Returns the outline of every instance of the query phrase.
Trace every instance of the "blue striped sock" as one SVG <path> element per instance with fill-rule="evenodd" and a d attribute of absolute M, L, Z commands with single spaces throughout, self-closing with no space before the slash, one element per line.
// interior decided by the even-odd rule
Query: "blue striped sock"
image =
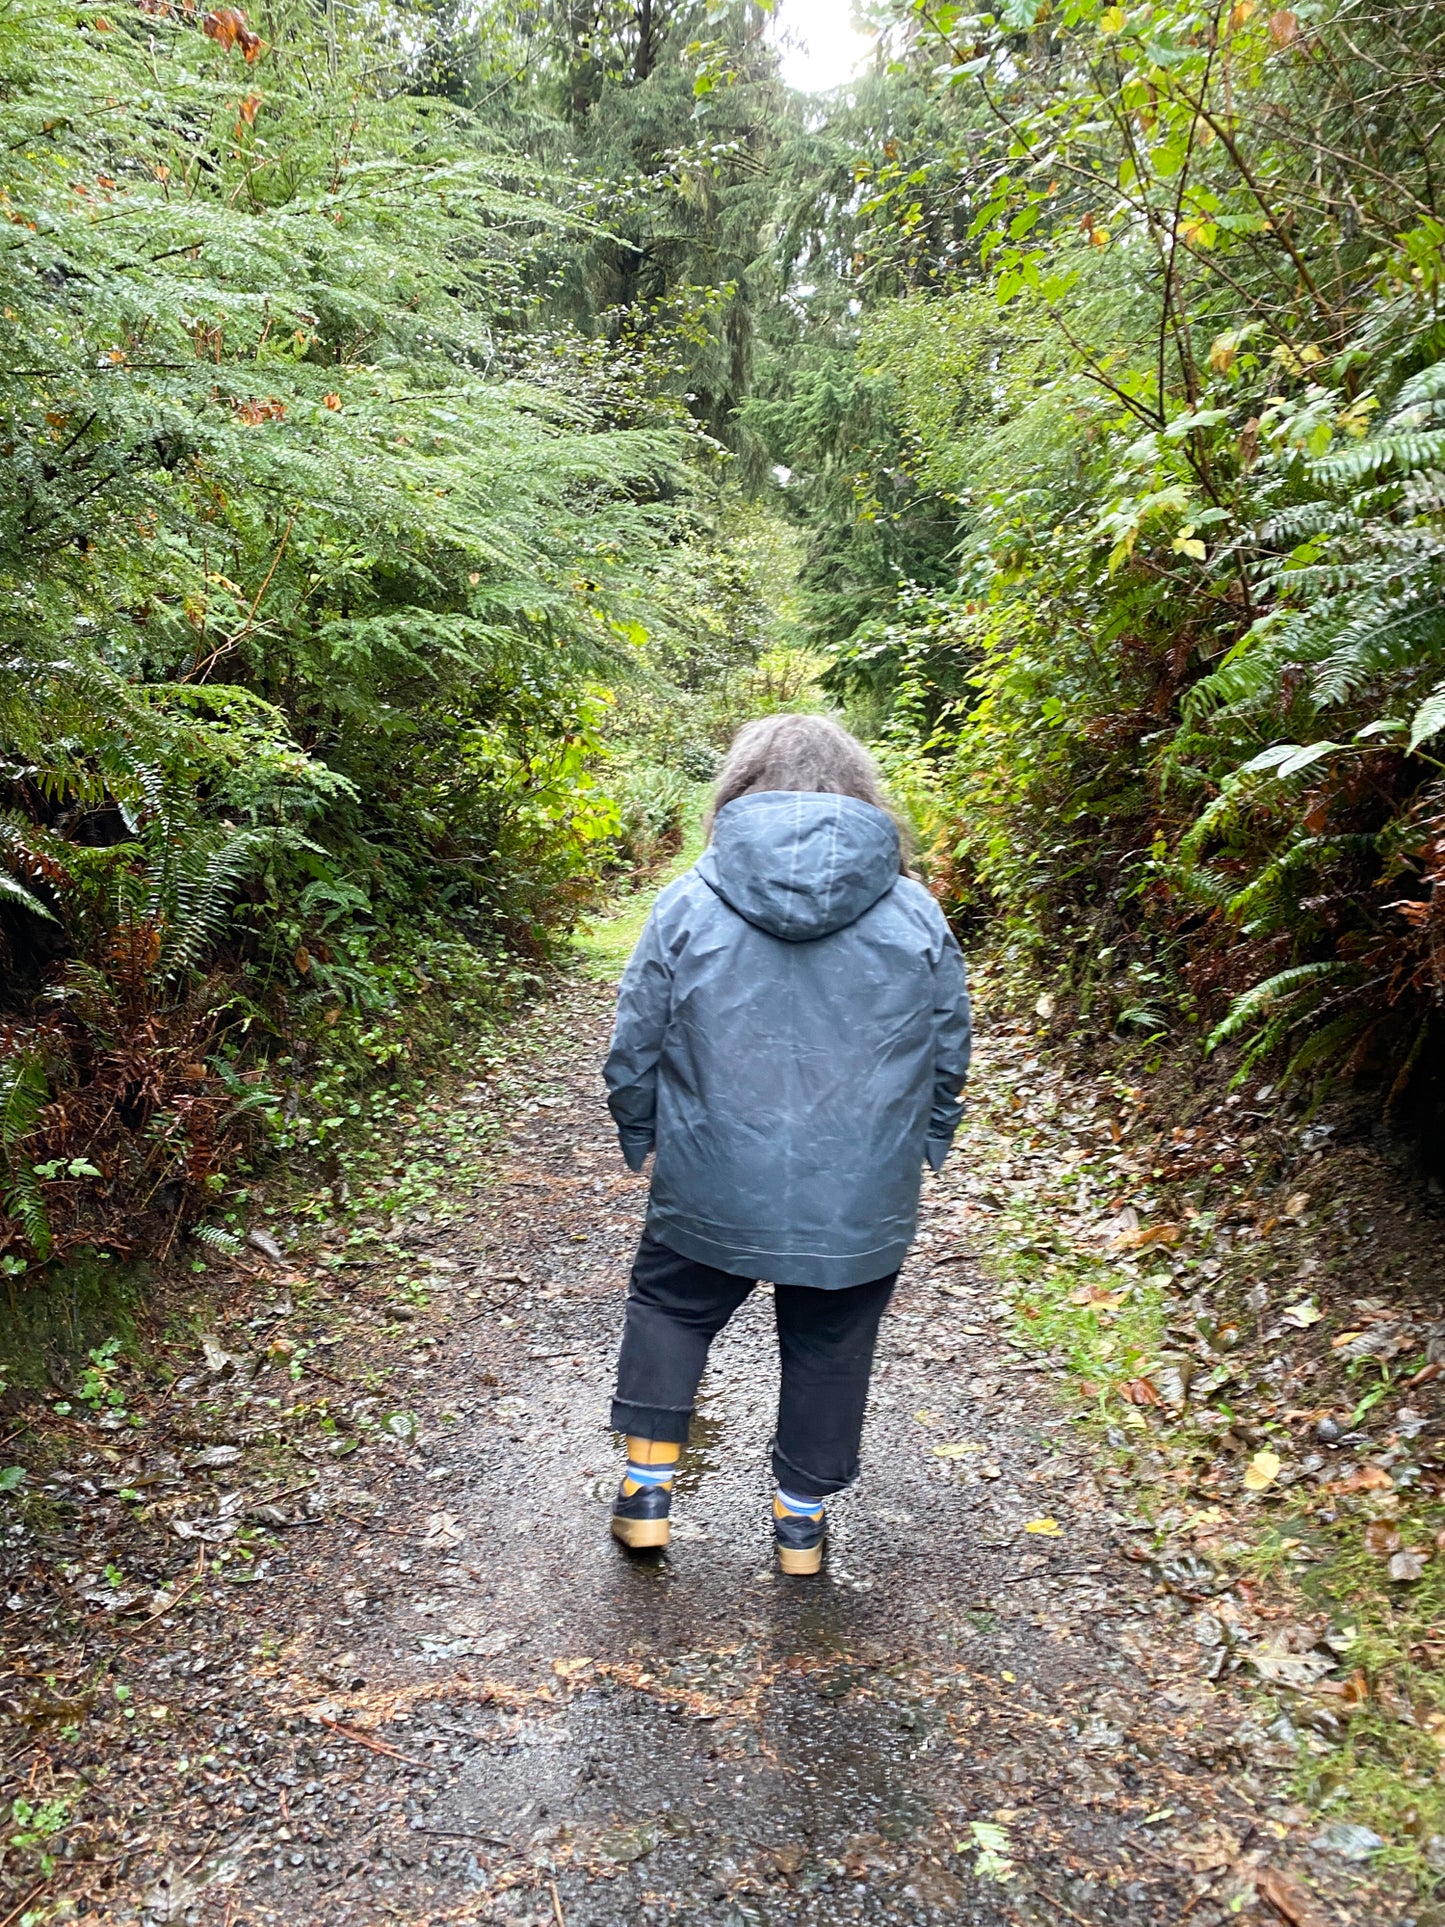
<path fill-rule="evenodd" d="M 645 1464 L 629 1459 L 627 1463 L 626 1478 L 635 1487 L 671 1486 L 676 1470 L 676 1463 L 664 1464 Z"/>
<path fill-rule="evenodd" d="M 777 1503 L 788 1513 L 804 1517 L 815 1517 L 823 1511 L 825 1502 L 821 1499 L 801 1496 L 787 1492 L 779 1488 L 776 1494 Z"/>

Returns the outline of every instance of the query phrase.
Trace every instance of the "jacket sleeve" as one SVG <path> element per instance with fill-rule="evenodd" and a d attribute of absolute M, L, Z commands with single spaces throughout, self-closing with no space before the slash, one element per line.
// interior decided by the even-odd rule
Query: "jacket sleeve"
<path fill-rule="evenodd" d="M 946 931 L 942 952 L 934 968 L 934 1011 L 935 1045 L 933 1101 L 925 1149 L 930 1168 L 937 1172 L 945 1161 L 964 1108 L 961 1093 L 966 1082 L 971 1056 L 971 1012 L 963 956 L 951 931 Z"/>
<path fill-rule="evenodd" d="M 653 1146 L 655 1133 L 657 1065 L 670 1012 L 672 972 L 653 911 L 624 972 L 609 1053 L 603 1070 L 610 1110 L 617 1126 L 622 1153 L 629 1169 L 639 1172 Z"/>

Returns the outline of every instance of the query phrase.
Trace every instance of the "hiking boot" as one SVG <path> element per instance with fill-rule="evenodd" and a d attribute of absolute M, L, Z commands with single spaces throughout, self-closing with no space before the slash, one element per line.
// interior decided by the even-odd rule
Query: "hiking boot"
<path fill-rule="evenodd" d="M 631 1549 L 653 1549 L 667 1546 L 670 1538 L 670 1508 L 672 1495 L 670 1485 L 645 1485 L 630 1493 L 625 1492 L 625 1480 L 612 1503 L 611 1532 L 625 1546 Z"/>
<path fill-rule="evenodd" d="M 784 1574 L 792 1576 L 816 1575 L 821 1569 L 827 1532 L 826 1514 L 821 1510 L 814 1514 L 800 1515 L 785 1512 L 780 1514 L 775 1508 L 773 1524 L 779 1565 Z"/>

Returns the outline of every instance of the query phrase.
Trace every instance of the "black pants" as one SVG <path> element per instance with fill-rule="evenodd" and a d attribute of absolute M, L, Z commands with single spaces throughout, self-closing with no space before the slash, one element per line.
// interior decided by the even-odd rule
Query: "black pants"
<path fill-rule="evenodd" d="M 820 1498 L 846 1488 L 857 1476 L 859 1444 L 878 1326 L 896 1283 L 896 1272 L 874 1282 L 837 1290 L 777 1285 L 774 1294 L 781 1365 L 781 1391 L 772 1458 L 774 1477 L 786 1490 Z M 611 1421 L 616 1431 L 656 1441 L 684 1444 L 711 1341 L 753 1290 L 755 1282 L 683 1257 L 644 1233 L 632 1271 Z"/>

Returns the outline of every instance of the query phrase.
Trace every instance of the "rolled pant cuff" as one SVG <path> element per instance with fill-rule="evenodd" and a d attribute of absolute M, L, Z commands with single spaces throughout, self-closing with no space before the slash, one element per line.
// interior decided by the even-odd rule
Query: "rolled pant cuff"
<path fill-rule="evenodd" d="M 856 1459 L 845 1477 L 826 1477 L 805 1469 L 787 1458 L 774 1443 L 772 1450 L 772 1472 L 777 1485 L 798 1496 L 824 1498 L 835 1495 L 845 1490 L 855 1482 L 859 1473 L 859 1465 Z"/>
<path fill-rule="evenodd" d="M 614 1399 L 611 1406 L 610 1424 L 614 1431 L 660 1443 L 688 1444 L 692 1410 L 656 1408 Z"/>

